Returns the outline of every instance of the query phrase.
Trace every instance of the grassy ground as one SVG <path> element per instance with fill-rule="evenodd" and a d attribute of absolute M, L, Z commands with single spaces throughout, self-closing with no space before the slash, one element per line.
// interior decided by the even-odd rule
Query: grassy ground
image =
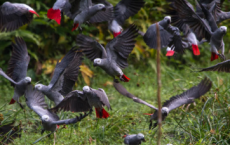
<path fill-rule="evenodd" d="M 186 106 L 173 110 L 163 123 L 163 129 L 162 144 L 170 143 L 175 145 L 184 144 L 226 144 L 230 143 L 229 120 L 229 95 L 230 79 L 227 73 L 222 73 L 210 72 L 200 73 L 192 72 L 193 67 L 202 67 L 196 65 L 199 63 L 191 63 L 192 67 L 185 67 L 182 69 L 177 69 L 165 64 L 162 65 L 162 86 L 161 93 L 163 102 L 171 97 L 188 89 L 197 84 L 206 76 L 210 78 L 213 82 L 213 86 L 210 92 L 196 101 L 196 107 L 193 103 L 186 112 Z M 91 67 L 95 74 L 91 81 L 91 88 L 103 88 L 106 92 L 109 98 L 112 108 L 109 112 L 111 116 L 107 119 L 96 119 L 95 112 L 80 122 L 73 125 L 68 125 L 64 128 L 60 127 L 57 132 L 56 144 L 64 145 L 73 144 L 90 144 L 94 145 L 109 144 L 114 145 L 123 144 L 123 140 L 122 136 L 127 133 L 134 134 L 140 132 L 144 134 L 147 141 L 142 144 L 156 144 L 157 136 L 157 128 L 149 131 L 149 116 L 143 115 L 143 113 L 151 113 L 154 111 L 146 106 L 136 103 L 131 100 L 120 95 L 116 91 L 111 84 L 113 80 L 98 68 Z M 6 105 L 10 100 L 13 95 L 13 90 L 8 82 L 4 80 L 0 76 L 0 106 L 3 106 L 0 110 L 4 117 L 3 123 L 9 122 L 14 119 L 16 124 L 22 123 L 22 137 L 15 140 L 13 144 L 21 145 L 30 144 L 42 136 L 40 133 L 42 128 L 40 118 L 26 106 L 25 113 L 17 104 L 10 106 Z M 128 83 L 122 83 L 130 92 L 153 105 L 157 106 L 156 90 L 157 92 L 156 74 L 151 65 L 141 64 L 139 68 L 130 65 L 124 72 L 132 80 Z M 78 113 L 62 112 L 58 114 L 61 119 L 72 118 Z M 53 134 L 50 139 L 47 137 L 36 144 L 53 144 Z M 76 89 L 80 90 L 85 85 L 81 75 Z M 25 106 L 24 98 L 22 97 L 20 102 Z M 48 83 L 46 77 L 41 83 Z M 51 106 L 53 105 L 47 99 L 47 103 Z M 212 65 L 209 63 L 204 66 Z"/>

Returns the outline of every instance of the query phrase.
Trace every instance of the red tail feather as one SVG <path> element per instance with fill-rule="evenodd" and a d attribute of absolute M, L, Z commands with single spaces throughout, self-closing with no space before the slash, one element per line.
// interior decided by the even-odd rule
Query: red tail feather
<path fill-rule="evenodd" d="M 123 138 L 127 137 L 127 135 L 124 135 Z"/>
<path fill-rule="evenodd" d="M 153 114 L 145 113 L 144 114 L 144 115 L 148 115 L 151 116 Z"/>
<path fill-rule="evenodd" d="M 76 30 L 78 28 L 79 24 L 77 23 L 76 25 L 75 23 L 72 29 L 72 31 Z"/>
<path fill-rule="evenodd" d="M 34 14 L 38 16 L 39 18 L 39 15 L 37 14 L 38 13 L 32 10 L 29 10 L 29 12 Z"/>
<path fill-rule="evenodd" d="M 174 55 L 174 51 L 172 50 L 168 51 L 167 50 L 166 56 L 173 56 Z"/>
<path fill-rule="evenodd" d="M 129 78 L 124 74 L 123 73 L 122 78 L 124 81 L 125 82 L 129 82 L 130 78 Z"/>
<path fill-rule="evenodd" d="M 59 9 L 55 10 L 51 8 L 52 9 L 49 9 L 47 13 L 47 17 L 50 19 L 54 19 L 60 26 L 61 18 L 61 11 Z"/>
<path fill-rule="evenodd" d="M 13 99 L 12 98 L 9 104 L 14 104 L 16 101 Z"/>
<path fill-rule="evenodd" d="M 218 55 L 216 53 L 212 52 L 211 53 L 211 61 L 218 59 Z"/>
<path fill-rule="evenodd" d="M 118 36 L 120 33 L 121 35 L 121 32 L 115 33 L 117 32 L 113 32 L 114 38 Z"/>
<path fill-rule="evenodd" d="M 61 126 L 57 125 L 57 129 L 61 128 L 59 127 Z"/>
<path fill-rule="evenodd" d="M 200 55 L 200 52 L 198 46 L 194 44 L 192 44 L 193 54 L 196 55 Z"/>
<path fill-rule="evenodd" d="M 100 109 L 99 108 L 95 108 L 96 113 L 96 117 L 99 118 L 108 118 L 110 116 L 109 113 L 103 108 L 100 112 Z"/>

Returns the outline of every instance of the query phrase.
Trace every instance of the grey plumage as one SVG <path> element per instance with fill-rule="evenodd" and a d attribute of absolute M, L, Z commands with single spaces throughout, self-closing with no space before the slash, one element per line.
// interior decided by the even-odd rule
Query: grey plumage
<path fill-rule="evenodd" d="M 162 114 L 162 120 L 164 120 L 166 118 L 170 111 L 179 107 L 185 104 L 188 104 L 193 103 L 195 99 L 199 98 L 210 90 L 212 86 L 212 84 L 211 80 L 205 77 L 198 85 L 191 88 L 183 93 L 179 95 L 174 96 L 172 97 L 163 104 L 161 112 Z M 157 109 L 152 116 L 151 114 L 150 125 L 150 130 L 152 127 L 152 120 L 156 120 L 157 121 L 158 111 Z M 157 122 L 154 125 L 155 128 L 157 126 Z"/>
<path fill-rule="evenodd" d="M 141 133 L 137 133 L 139 134 L 126 135 L 125 140 L 124 138 L 124 143 L 127 145 L 141 145 L 142 142 L 145 142 L 145 139 L 143 134 Z"/>
<path fill-rule="evenodd" d="M 224 61 L 215 65 L 214 65 L 210 67 L 204 68 L 199 70 L 199 72 L 206 71 L 214 71 L 221 72 L 225 72 L 229 73 L 230 71 L 230 60 L 225 60 L 227 61 Z"/>
<path fill-rule="evenodd" d="M 40 84 L 35 85 L 35 89 L 39 90 L 40 91 L 46 95 L 50 100 L 55 102 L 56 106 L 57 105 L 65 98 L 61 95 L 69 93 L 67 92 L 70 91 L 71 91 L 74 84 L 73 80 L 74 81 L 78 75 L 79 65 L 80 65 L 79 61 L 81 60 L 81 54 L 77 55 L 78 57 L 79 58 L 75 58 L 78 63 L 78 65 L 74 66 L 74 64 L 70 62 L 73 60 L 76 53 L 75 52 L 75 47 L 73 47 L 65 56 L 62 60 L 61 62 L 57 62 L 54 72 L 53 76 L 48 86 L 47 86 Z M 70 70 L 72 69 L 77 71 L 73 74 L 69 74 L 71 73 Z M 69 65 L 69 69 L 68 67 Z"/>
<path fill-rule="evenodd" d="M 80 115 L 80 117 L 78 116 L 75 117 L 77 118 L 63 120 L 59 120 L 59 117 L 54 113 L 46 109 L 47 108 L 47 104 L 45 102 L 44 96 L 41 92 L 34 89 L 32 85 L 30 85 L 28 86 L 25 94 L 27 106 L 32 110 L 39 116 L 42 121 L 43 128 L 43 132 L 45 131 L 49 131 L 54 132 L 56 129 L 58 124 L 59 125 L 66 124 L 70 124 L 75 123 L 86 117 L 89 114 Z"/>
<path fill-rule="evenodd" d="M 184 50 L 182 46 L 182 39 L 180 35 L 180 32 L 178 28 L 171 25 L 170 26 L 171 21 L 171 17 L 170 16 L 166 16 L 164 19 L 159 22 L 158 21 L 159 26 L 161 42 L 161 48 L 164 48 L 168 46 L 174 45 L 176 49 L 175 50 L 179 53 L 183 53 Z M 157 47 L 157 38 L 156 23 L 154 24 L 152 24 L 147 30 L 143 38 L 144 38 L 145 43 L 150 47 L 156 49 Z"/>
<path fill-rule="evenodd" d="M 92 107 L 95 107 L 96 111 L 96 112 L 103 113 L 99 115 L 97 114 L 97 117 L 102 118 L 108 118 L 104 116 L 103 116 L 104 111 L 103 106 L 107 106 L 108 109 L 111 109 L 111 107 L 107 96 L 103 89 L 100 89 L 100 88 L 97 90 L 91 88 L 87 86 L 83 87 L 83 92 L 81 91 L 76 90 L 69 93 L 63 101 L 55 107 L 49 110 L 56 112 L 59 110 L 77 112 L 82 112 L 88 111 L 92 109 Z"/>
<path fill-rule="evenodd" d="M 147 106 L 153 109 L 157 110 L 158 109 L 154 106 L 142 100 L 130 93 L 116 80 L 114 80 L 113 85 L 116 90 L 122 95 L 127 97 L 131 99 L 135 102 L 146 105 Z"/>
<path fill-rule="evenodd" d="M 25 24 L 29 23 L 31 22 L 33 18 L 33 14 L 36 14 L 38 17 L 38 15 L 32 8 L 25 4 L 13 3 L 8 2 L 4 2 L 0 7 L 0 31 L 5 31 L 7 32 L 12 31 L 17 29 Z"/>
<path fill-rule="evenodd" d="M 134 47 L 136 41 L 134 40 L 137 36 L 138 29 L 137 29 L 135 25 L 131 25 L 130 27 L 117 37 L 115 38 L 106 45 L 106 51 L 103 46 L 96 41 L 91 38 L 87 36 L 82 35 L 78 35 L 76 40 L 80 51 L 81 49 L 85 55 L 91 60 L 94 60 L 94 65 L 100 67 L 105 71 L 111 76 L 114 78 L 115 76 L 119 76 L 121 80 L 128 81 L 130 80 L 123 74 L 122 69 L 123 69 L 128 66 L 127 59 L 129 54 L 130 54 Z"/>
<path fill-rule="evenodd" d="M 19 97 L 20 97 L 25 93 L 26 87 L 27 85 L 31 83 L 31 79 L 30 77 L 26 77 L 27 73 L 28 66 L 30 59 L 30 57 L 29 57 L 26 44 L 22 38 L 17 38 L 19 37 L 15 38 L 15 44 L 12 44 L 13 49 L 11 58 L 10 59 L 8 66 L 7 74 L 6 75 L 0 67 L 0 75 L 1 75 L 10 81 L 14 87 L 14 94 L 13 98 L 10 103 L 11 104 L 12 104 L 16 101 L 19 103 L 22 108 L 22 106 L 19 102 Z"/>

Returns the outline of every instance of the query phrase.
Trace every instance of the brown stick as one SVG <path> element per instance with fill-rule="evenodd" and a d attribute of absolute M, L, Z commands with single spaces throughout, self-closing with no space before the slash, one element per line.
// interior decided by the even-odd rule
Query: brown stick
<path fill-rule="evenodd" d="M 160 145 L 161 143 L 161 137 L 162 133 L 161 131 L 162 121 L 161 106 L 161 98 L 160 94 L 161 84 L 161 78 L 160 63 L 160 53 L 161 45 L 159 25 L 157 22 L 156 26 L 157 34 L 157 83 L 158 87 L 157 91 L 158 107 L 158 136 L 157 145 Z"/>

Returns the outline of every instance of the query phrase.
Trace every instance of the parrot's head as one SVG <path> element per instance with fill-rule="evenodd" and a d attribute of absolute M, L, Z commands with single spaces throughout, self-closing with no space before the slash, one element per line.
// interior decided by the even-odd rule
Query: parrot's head
<path fill-rule="evenodd" d="M 42 121 L 48 122 L 49 120 L 49 116 L 47 115 L 43 115 L 42 117 Z"/>
<path fill-rule="evenodd" d="M 103 4 L 99 4 L 95 5 L 95 6 L 97 10 L 101 10 L 105 11 L 106 9 L 105 5 Z"/>
<path fill-rule="evenodd" d="M 83 92 L 87 93 L 90 92 L 90 87 L 88 86 L 84 86 L 83 88 Z"/>
<path fill-rule="evenodd" d="M 227 27 L 225 26 L 221 26 L 220 28 L 221 32 L 226 33 L 227 31 Z"/>
<path fill-rule="evenodd" d="M 25 81 L 26 84 L 30 84 L 31 82 L 31 78 L 29 77 L 25 77 L 24 81 Z"/>
<path fill-rule="evenodd" d="M 171 17 L 170 16 L 166 16 L 165 18 L 164 16 L 164 20 L 169 24 L 171 23 Z"/>
<path fill-rule="evenodd" d="M 145 139 L 143 134 L 142 133 L 138 133 L 137 135 L 137 139 L 145 142 Z"/>
<path fill-rule="evenodd" d="M 95 58 L 97 59 L 94 59 L 94 61 L 93 65 L 96 66 L 100 66 L 102 62 L 103 61 L 99 58 Z"/>
<path fill-rule="evenodd" d="M 163 107 L 161 111 L 162 113 L 163 114 L 167 116 L 169 112 L 169 109 L 167 107 Z"/>
<path fill-rule="evenodd" d="M 39 91 L 41 91 L 43 86 L 42 84 L 37 84 L 36 86 L 35 84 L 35 89 Z"/>

